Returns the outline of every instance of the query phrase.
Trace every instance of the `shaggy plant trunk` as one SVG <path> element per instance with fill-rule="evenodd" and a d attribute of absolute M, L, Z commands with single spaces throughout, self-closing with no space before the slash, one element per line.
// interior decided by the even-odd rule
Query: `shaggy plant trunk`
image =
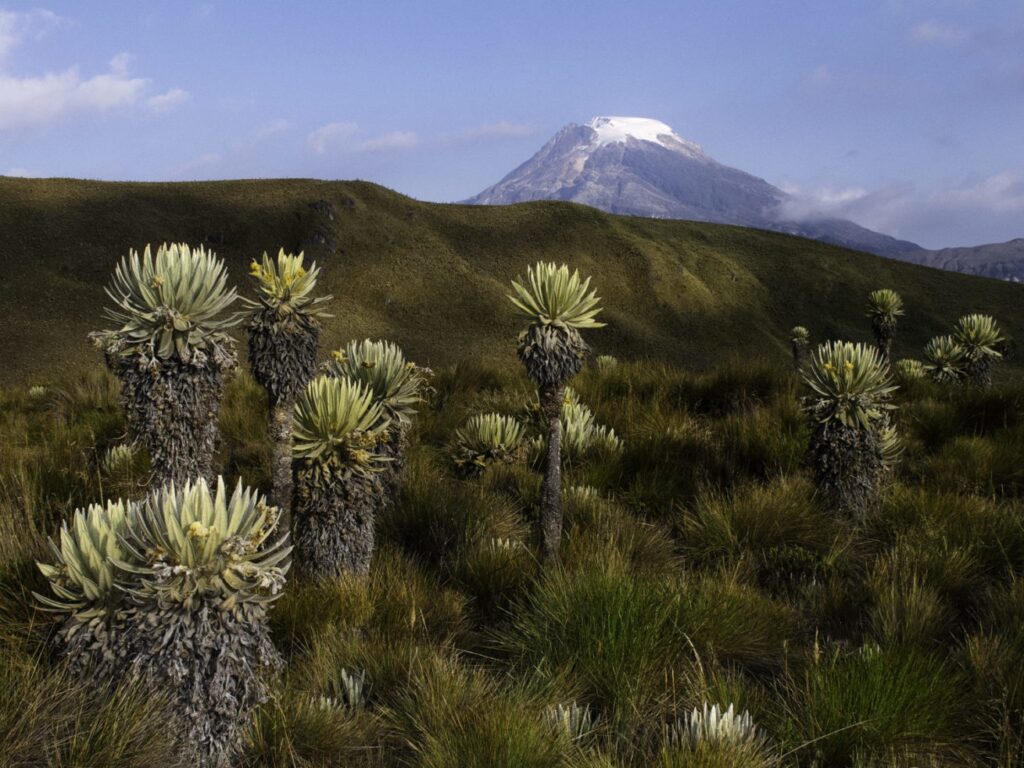
<path fill-rule="evenodd" d="M 561 410 L 564 393 L 564 386 L 543 388 L 540 392 L 541 407 L 547 421 L 548 431 L 546 464 L 541 496 L 539 524 L 542 556 L 543 563 L 551 563 L 558 560 L 560 549 L 563 521 L 561 490 L 561 443 L 562 433 Z"/>
<path fill-rule="evenodd" d="M 552 325 L 532 324 L 519 338 L 518 355 L 531 379 L 537 384 L 540 404 L 548 425 L 547 458 L 542 490 L 539 525 L 543 562 L 550 563 L 558 559 L 562 528 L 561 483 L 561 442 L 562 434 L 561 411 L 565 386 L 581 369 L 589 348 L 576 329 Z"/>
<path fill-rule="evenodd" d="M 297 566 L 304 575 L 315 577 L 335 576 L 347 573 L 363 575 L 368 574 L 374 548 L 374 531 L 376 512 L 381 502 L 383 490 L 380 478 L 375 474 L 363 475 L 351 472 L 341 472 L 332 475 L 315 466 L 301 466 L 296 469 L 293 535 L 294 554 Z"/>
<path fill-rule="evenodd" d="M 891 349 L 896 329 L 896 324 L 895 320 L 882 318 L 878 318 L 873 323 L 873 329 L 876 341 L 876 345 L 885 364 L 891 366 Z"/>
<path fill-rule="evenodd" d="M 272 487 L 268 497 L 270 504 L 278 508 L 281 530 L 290 530 L 292 515 L 293 481 L 292 454 L 293 440 L 292 436 L 294 407 L 294 401 L 280 401 L 270 405 L 269 434 L 272 445 L 271 465 Z"/>
<path fill-rule="evenodd" d="M 852 428 L 836 422 L 827 422 L 818 425 L 811 438 L 809 458 L 816 486 L 826 503 L 838 513 L 861 520 L 877 502 L 885 469 L 879 441 L 876 435 L 870 431 Z"/>
<path fill-rule="evenodd" d="M 315 372 L 320 329 L 320 325 L 316 318 L 293 312 L 282 316 L 275 308 L 265 307 L 254 314 L 249 327 L 249 366 L 254 379 L 267 391 L 269 407 L 269 433 L 272 444 L 272 487 L 269 498 L 271 504 L 278 507 L 284 529 L 288 531 L 292 514 L 293 482 L 292 459 L 292 421 L 295 401 Z"/>
<path fill-rule="evenodd" d="M 408 424 L 393 424 L 388 431 L 388 440 L 381 445 L 381 451 L 383 455 L 390 459 L 380 473 L 380 478 L 384 503 L 390 507 L 394 506 L 397 502 L 401 477 L 404 470 L 409 428 Z"/>
<path fill-rule="evenodd" d="M 123 616 L 95 618 L 88 622 L 82 622 L 72 615 L 65 620 L 57 631 L 57 641 L 61 651 L 61 656 L 66 659 L 69 670 L 79 678 L 100 681 L 118 681 L 129 666 L 132 653 L 127 641 L 128 630 Z"/>
<path fill-rule="evenodd" d="M 965 371 L 968 381 L 974 386 L 983 390 L 991 388 L 993 381 L 993 365 L 991 359 L 982 356 L 981 358 L 968 362 L 965 367 Z"/>
<path fill-rule="evenodd" d="M 271 640 L 264 607 L 253 603 L 226 608 L 221 600 L 200 599 L 194 609 L 188 610 L 177 604 L 169 605 L 155 614 L 142 610 L 131 626 L 134 657 L 131 670 L 158 691 L 167 692 L 172 698 L 178 721 L 168 726 L 181 729 L 189 763 L 202 768 L 228 768 L 241 745 L 243 734 L 255 709 L 269 698 L 268 680 L 282 668 L 283 663 Z"/>
<path fill-rule="evenodd" d="M 808 346 L 804 343 L 794 341 L 792 344 L 792 351 L 796 373 L 800 373 L 804 368 L 808 354 Z"/>
<path fill-rule="evenodd" d="M 140 367 L 136 358 L 116 358 L 107 362 L 122 384 L 121 400 L 131 436 L 147 449 L 151 457 L 153 470 L 152 487 L 157 488 L 173 480 L 177 485 L 201 477 L 212 483 L 213 475 L 212 464 L 217 435 L 217 422 L 223 390 L 223 373 L 233 365 L 233 358 L 219 363 L 207 360 L 200 364 L 184 363 L 174 358 L 153 362 L 149 367 Z"/>

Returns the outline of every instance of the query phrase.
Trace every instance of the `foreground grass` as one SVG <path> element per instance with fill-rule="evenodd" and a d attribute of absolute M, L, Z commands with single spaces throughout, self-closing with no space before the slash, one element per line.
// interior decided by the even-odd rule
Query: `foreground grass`
<path fill-rule="evenodd" d="M 292 581 L 272 612 L 273 638 L 288 660 L 286 671 L 250 727 L 243 763 L 254 766 L 387 766 L 804 767 L 1022 766 L 1024 752 L 1024 385 L 1006 383 L 988 394 L 921 386 L 901 395 L 900 425 L 909 449 L 884 501 L 861 526 L 839 519 L 819 504 L 801 465 L 807 435 L 792 377 L 762 364 L 732 365 L 701 376 L 646 362 L 604 369 L 586 371 L 574 384 L 584 402 L 625 441 L 622 453 L 582 456 L 566 470 L 567 497 L 562 566 L 541 573 L 532 538 L 540 475 L 528 462 L 495 466 L 468 480 L 455 472 L 448 455 L 452 431 L 476 411 L 522 412 L 531 395 L 526 380 L 481 365 L 439 370 L 435 395 L 418 417 L 399 503 L 379 520 L 380 547 L 368 580 Z M 33 563 L 71 509 L 107 495 L 137 495 L 148 476 L 145 456 L 115 465 L 106 456 L 123 437 L 116 385 L 98 374 L 40 391 L 0 391 L 0 691 L 0 766 L 175 765 L 175 734 L 162 730 L 165 704 L 127 688 L 94 703 L 49 652 L 49 616 L 33 608 L 32 592 L 47 588 Z M 226 473 L 265 488 L 270 476 L 260 390 L 243 376 L 231 382 L 223 412 L 220 463 Z M 750 711 L 764 740 L 749 744 L 679 745 L 664 736 L 674 719 L 709 702 Z M 574 701 L 590 708 L 592 724 L 574 739 L 550 726 L 548 708 Z M 366 672 L 362 700 L 345 700 L 343 674 Z"/>

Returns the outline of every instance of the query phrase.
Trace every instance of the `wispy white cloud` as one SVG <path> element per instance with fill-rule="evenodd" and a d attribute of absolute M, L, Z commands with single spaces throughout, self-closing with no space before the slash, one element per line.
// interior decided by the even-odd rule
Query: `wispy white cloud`
<path fill-rule="evenodd" d="M 75 66 L 59 73 L 48 73 L 40 76 L 16 77 L 0 72 L 0 130 L 25 127 L 49 123 L 73 113 L 105 111 L 137 102 L 148 85 L 148 79 L 128 76 L 115 56 L 110 72 L 83 78 Z"/>
<path fill-rule="evenodd" d="M 146 103 L 150 111 L 157 113 L 166 113 L 172 111 L 183 104 L 190 100 L 190 95 L 186 90 L 179 88 L 173 88 L 165 92 L 148 98 Z"/>
<path fill-rule="evenodd" d="M 316 129 L 307 136 L 307 145 L 316 154 L 323 155 L 328 149 L 353 136 L 358 128 L 354 122 L 331 122 Z"/>
<path fill-rule="evenodd" d="M 133 76 L 130 71 L 134 58 L 130 53 L 120 52 L 111 59 L 106 72 L 84 76 L 76 65 L 59 71 L 25 75 L 12 72 L 7 62 L 10 52 L 24 43 L 37 40 L 56 28 L 68 25 L 70 21 L 48 10 L 37 9 L 26 12 L 0 11 L 0 131 L 26 128 L 49 124 L 75 114 L 100 113 L 141 103 L 150 84 L 149 78 Z M 145 100 L 146 106 L 155 111 L 166 111 L 181 103 L 188 95 L 183 89 L 175 88 Z"/>
<path fill-rule="evenodd" d="M 366 140 L 357 145 L 357 150 L 361 152 L 380 152 L 412 149 L 419 145 L 419 138 L 417 133 L 410 131 L 393 131 L 372 139 Z"/>
<path fill-rule="evenodd" d="M 3 175 L 13 177 L 33 178 L 37 175 L 25 168 L 21 167 L 13 167 L 6 171 Z"/>
<path fill-rule="evenodd" d="M 790 184 L 780 185 L 790 196 L 779 212 L 785 219 L 799 220 L 832 217 L 845 218 L 877 231 L 914 240 L 930 247 L 979 243 L 1024 236 L 1024 169 L 1011 168 L 988 176 L 966 179 L 957 182 L 922 190 L 908 184 L 891 184 L 873 189 L 858 186 L 806 187 Z"/>
<path fill-rule="evenodd" d="M 912 40 L 917 43 L 947 45 L 958 45 L 969 40 L 970 34 L 966 28 L 951 24 L 943 24 L 934 20 L 926 20 L 914 26 L 910 34 Z"/>
<path fill-rule="evenodd" d="M 207 170 L 214 168 L 220 165 L 223 159 L 221 153 L 209 152 L 201 155 L 176 167 L 172 172 L 173 177 L 178 178 L 185 178 L 192 177 L 199 172 Z M 200 172 L 199 176 L 205 175 Z"/>
<path fill-rule="evenodd" d="M 515 138 L 528 137 L 536 134 L 537 130 L 535 126 L 507 121 L 499 121 L 469 129 L 462 134 L 461 138 L 466 141 L 472 141 L 488 139 Z"/>
<path fill-rule="evenodd" d="M 281 134 L 290 129 L 291 124 L 287 119 L 279 118 L 259 126 L 249 134 L 231 143 L 231 149 L 235 152 L 241 152 L 249 150 L 255 147 L 268 139 Z"/>
<path fill-rule="evenodd" d="M 48 10 L 42 9 L 35 9 L 24 12 L 9 11 L 0 9 L 0 64 L 13 49 L 26 40 L 38 40 L 55 28 L 68 24 L 68 20 Z"/>

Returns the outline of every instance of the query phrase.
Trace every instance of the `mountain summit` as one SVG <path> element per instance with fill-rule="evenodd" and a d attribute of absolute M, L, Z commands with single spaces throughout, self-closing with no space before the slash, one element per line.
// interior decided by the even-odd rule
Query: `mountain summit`
<path fill-rule="evenodd" d="M 704 153 L 700 145 L 681 137 L 669 125 L 654 119 L 638 117 L 596 117 L 585 124 L 570 124 L 560 130 L 531 158 L 497 183 L 465 202 L 473 204 L 506 204 L 544 199 L 573 201 L 618 214 L 715 222 L 780 231 L 891 257 L 901 257 L 921 249 L 918 245 L 877 233 L 845 220 L 824 217 L 793 220 L 784 214 L 791 196 L 760 178 L 721 164 Z"/>

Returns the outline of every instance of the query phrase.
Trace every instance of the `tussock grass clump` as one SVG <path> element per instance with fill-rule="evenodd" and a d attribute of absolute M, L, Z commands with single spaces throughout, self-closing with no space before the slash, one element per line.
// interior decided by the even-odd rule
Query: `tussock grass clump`
<path fill-rule="evenodd" d="M 415 453 L 410 458 L 396 505 L 384 511 L 379 529 L 386 539 L 401 546 L 408 552 L 442 570 L 449 570 L 479 544 L 493 538 L 526 538 L 524 522 L 513 499 L 495 492 L 478 482 L 460 482 L 451 478 L 426 453 Z"/>
<path fill-rule="evenodd" d="M 37 655 L 31 655 L 6 644 L 0 646 L 0 687 L 4 692 L 0 707 L 0 764 L 7 766 L 64 765 L 124 766 L 128 768 L 143 768 L 156 765 L 185 768 L 194 764 L 183 756 L 180 731 L 166 726 L 174 711 L 169 696 L 151 691 L 137 682 L 123 684 L 104 696 L 98 698 L 94 686 L 71 674 L 63 667 L 52 667 Z"/>
<path fill-rule="evenodd" d="M 681 597 L 678 584 L 669 579 L 633 573 L 620 562 L 612 560 L 571 571 L 559 569 L 546 574 L 532 595 L 515 607 L 509 627 L 497 631 L 492 640 L 495 649 L 506 658 L 515 674 L 535 677 L 543 685 L 581 693 L 585 700 L 593 703 L 608 726 L 624 734 L 643 720 L 657 703 L 671 669 L 688 656 L 689 649 L 682 640 L 680 621 Z"/>
<path fill-rule="evenodd" d="M 468 768 L 490 768 L 498 765 L 513 768 L 543 768 L 572 765 L 574 745 L 564 739 L 543 720 L 544 703 L 535 695 L 500 685 L 484 672 L 464 669 L 452 664 L 441 664 L 417 677 L 391 711 L 395 727 L 407 742 L 415 764 L 428 768 L 445 768 L 458 765 Z"/>
<path fill-rule="evenodd" d="M 693 644 L 701 655 L 754 672 L 777 670 L 785 663 L 787 644 L 799 640 L 801 632 L 799 616 L 788 603 L 770 597 L 754 587 L 741 583 L 731 574 L 721 572 L 704 574 L 684 580 L 681 597 L 680 625 L 686 633 L 687 640 Z"/>
<path fill-rule="evenodd" d="M 685 549 L 696 562 L 711 565 L 724 562 L 736 562 L 746 558 L 753 559 L 758 569 L 766 567 L 773 551 L 786 547 L 800 547 L 812 553 L 822 553 L 827 550 L 840 525 L 822 510 L 815 499 L 813 486 L 802 477 L 781 477 L 767 485 L 753 484 L 737 488 L 730 497 L 719 491 L 707 491 L 683 518 L 682 535 Z"/>
<path fill-rule="evenodd" d="M 824 765 L 853 765 L 866 763 L 925 764 L 934 759 L 941 764 L 961 764 L 970 757 L 970 732 L 965 726 L 965 682 L 955 668 L 932 654 L 908 650 L 888 650 L 869 645 L 857 650 L 826 652 L 825 657 L 810 662 L 802 674 L 797 674 L 791 697 L 793 708 L 790 721 L 801 756 Z"/>

